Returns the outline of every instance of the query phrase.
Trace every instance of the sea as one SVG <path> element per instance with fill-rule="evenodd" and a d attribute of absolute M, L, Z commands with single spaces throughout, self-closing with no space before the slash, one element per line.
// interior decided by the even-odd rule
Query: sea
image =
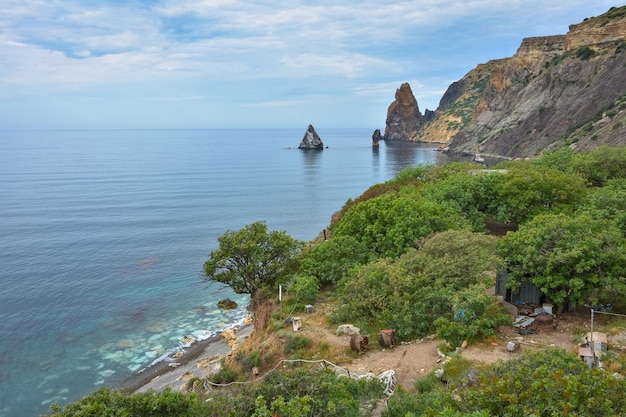
<path fill-rule="evenodd" d="M 219 235 L 257 221 L 265 221 L 269 230 L 280 230 L 299 240 L 310 241 L 329 225 L 332 214 L 372 185 L 391 179 L 407 166 L 450 163 L 450 156 L 437 151 L 437 146 L 404 142 L 381 142 L 379 149 L 372 148 L 373 129 L 316 129 L 326 148 L 320 151 L 297 149 L 306 129 L 117 130 L 0 131 L 0 417 L 36 416 L 47 413 L 51 404 L 66 405 L 102 387 L 115 387 L 134 374 L 186 347 L 183 336 L 205 339 L 243 322 L 249 296 L 235 293 L 227 286 L 204 281 L 201 267 L 211 251 L 217 249 Z M 235 301 L 239 307 L 227 311 L 217 308 L 216 303 L 225 297 Z"/>

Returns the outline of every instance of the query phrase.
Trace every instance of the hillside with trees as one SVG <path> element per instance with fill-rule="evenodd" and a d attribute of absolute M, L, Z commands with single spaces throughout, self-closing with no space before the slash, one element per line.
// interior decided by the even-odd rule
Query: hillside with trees
<path fill-rule="evenodd" d="M 282 232 L 268 232 L 262 221 L 238 231 L 227 231 L 205 264 L 206 276 L 254 296 L 250 307 L 256 316 L 268 317 L 263 327 L 256 325 L 250 341 L 207 380 L 190 380 L 187 393 L 153 392 L 132 395 L 105 388 L 78 402 L 53 410 L 56 416 L 134 415 L 140 416 L 371 416 L 374 403 L 387 400 L 382 416 L 482 416 L 625 415 L 626 357 L 616 351 L 610 359 L 611 371 L 588 367 L 573 353 L 556 348 L 530 352 L 509 361 L 489 366 L 474 364 L 455 353 L 460 345 L 478 343 L 493 337 L 501 326 L 511 326 L 512 318 L 486 290 L 494 286 L 497 271 L 507 270 L 510 289 L 529 281 L 561 310 L 611 304 L 615 313 L 626 312 L 626 147 L 601 147 L 589 152 L 575 153 L 567 147 L 532 160 L 506 161 L 489 170 L 473 164 L 410 167 L 388 182 L 375 185 L 337 211 L 324 235 L 303 246 Z M 365 334 L 375 334 L 381 329 L 395 329 L 396 343 L 409 342 L 434 333 L 451 359 L 442 366 L 444 376 L 431 373 L 416 381 L 413 391 L 398 387 L 391 398 L 378 379 L 355 380 L 338 376 L 332 368 L 320 369 L 319 363 L 277 371 L 278 360 L 342 359 L 324 341 L 285 331 L 284 318 L 296 308 L 323 299 L 334 307 L 323 325 L 333 329 L 344 323 L 353 323 Z M 231 383 L 247 381 L 253 367 L 266 377 L 253 384 Z M 278 300 L 278 285 L 285 289 L 284 300 Z M 618 319 L 611 326 L 626 328 Z"/>

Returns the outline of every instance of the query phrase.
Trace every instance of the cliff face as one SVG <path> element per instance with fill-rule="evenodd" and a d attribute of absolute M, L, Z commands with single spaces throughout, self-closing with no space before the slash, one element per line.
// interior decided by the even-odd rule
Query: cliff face
<path fill-rule="evenodd" d="M 448 88 L 430 121 L 422 125 L 409 140 L 442 143 L 452 152 L 491 154 L 513 157 L 532 157 L 546 150 L 568 145 L 577 150 L 588 150 L 604 144 L 614 146 L 626 144 L 626 41 L 626 6 L 612 9 L 602 15 L 571 26 L 568 34 L 524 39 L 513 57 L 492 61 L 478 66 Z"/>

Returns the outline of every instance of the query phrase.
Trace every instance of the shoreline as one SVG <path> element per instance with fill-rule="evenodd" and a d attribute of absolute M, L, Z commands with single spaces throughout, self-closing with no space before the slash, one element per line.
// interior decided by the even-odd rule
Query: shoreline
<path fill-rule="evenodd" d="M 232 348 L 220 334 L 204 340 L 198 341 L 183 350 L 183 355 L 179 358 L 168 358 L 141 370 L 113 388 L 126 390 L 130 393 L 138 393 L 152 389 L 156 391 L 160 391 L 168 387 L 175 391 L 179 391 L 189 378 L 196 377 L 202 378 L 215 372 L 221 360 L 234 350 L 241 341 L 249 336 L 253 329 L 253 325 L 244 325 L 231 328 L 235 333 L 236 341 Z"/>

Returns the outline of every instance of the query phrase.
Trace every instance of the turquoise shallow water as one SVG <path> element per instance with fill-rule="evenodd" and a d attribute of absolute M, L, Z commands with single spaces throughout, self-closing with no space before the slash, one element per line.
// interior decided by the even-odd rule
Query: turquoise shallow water
<path fill-rule="evenodd" d="M 373 184 L 390 179 L 404 167 L 421 163 L 442 163 L 448 160 L 431 146 L 402 143 L 382 143 L 378 151 L 371 149 L 371 129 L 317 129 L 328 149 L 318 152 L 296 150 L 305 129 L 259 130 L 210 130 L 46 131 L 0 132 L 0 413 L 0 417 L 31 416 L 46 412 L 53 401 L 62 404 L 78 399 L 101 386 L 114 386 L 149 364 L 182 347 L 181 338 L 189 334 L 202 339 L 243 320 L 248 297 L 235 294 L 228 288 L 203 282 L 201 268 L 209 252 L 216 248 L 218 235 L 264 219 L 270 229 L 283 230 L 297 239 L 310 240 L 328 225 L 332 213 Z M 237 301 L 241 307 L 228 313 L 215 308 L 217 300 L 228 297 Z"/>

